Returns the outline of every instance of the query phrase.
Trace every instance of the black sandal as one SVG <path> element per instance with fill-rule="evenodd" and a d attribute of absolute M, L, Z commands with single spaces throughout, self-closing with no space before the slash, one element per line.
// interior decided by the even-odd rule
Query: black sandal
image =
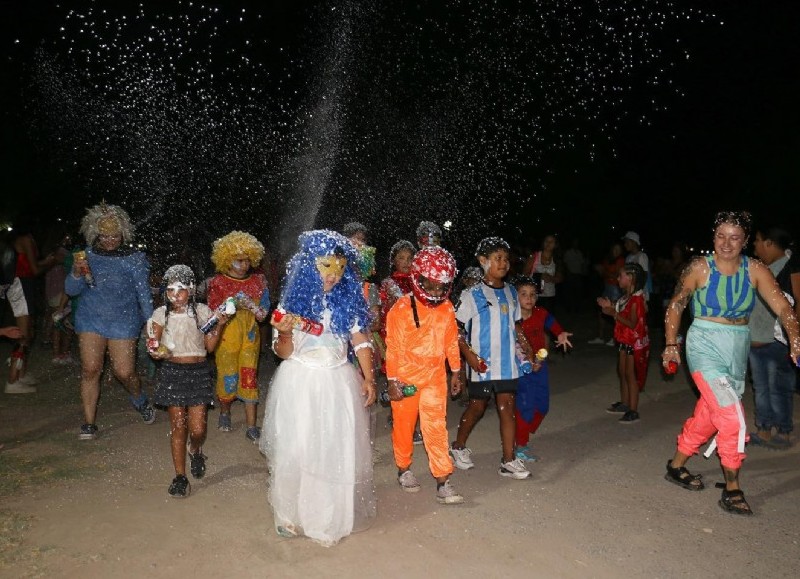
<path fill-rule="evenodd" d="M 750 516 L 754 514 L 749 505 L 745 499 L 743 491 L 739 490 L 728 490 L 726 489 L 722 491 L 722 496 L 718 503 L 723 510 L 729 513 L 740 515 Z"/>
<path fill-rule="evenodd" d="M 683 488 L 688 490 L 697 491 L 704 489 L 705 487 L 702 481 L 702 475 L 693 475 L 684 467 L 672 467 L 672 460 L 668 460 L 666 467 L 667 472 L 664 477 L 666 480 Z"/>

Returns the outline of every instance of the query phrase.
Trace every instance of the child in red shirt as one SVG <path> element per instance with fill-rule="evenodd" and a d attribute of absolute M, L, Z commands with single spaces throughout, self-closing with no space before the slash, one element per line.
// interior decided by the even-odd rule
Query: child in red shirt
<path fill-rule="evenodd" d="M 646 380 L 647 364 L 649 356 L 649 337 L 646 323 L 647 311 L 643 290 L 647 274 L 639 264 L 628 262 L 618 276 L 620 289 L 624 292 L 623 297 L 613 303 L 606 297 L 597 298 L 597 302 L 604 314 L 612 316 L 615 322 L 614 339 L 619 344 L 618 373 L 620 381 L 620 400 L 607 408 L 607 412 L 613 414 L 623 414 L 619 422 L 623 424 L 630 424 L 639 421 L 638 405 L 639 393 L 643 389 Z"/>
<path fill-rule="evenodd" d="M 523 461 L 535 462 L 539 458 L 532 454 L 529 445 L 529 439 L 537 430 L 549 410 L 549 374 L 546 360 L 538 361 L 532 360 L 532 372 L 527 373 L 521 372 L 515 402 L 516 429 L 515 434 L 515 457 Z M 565 331 L 555 318 L 545 309 L 536 305 L 538 294 L 536 282 L 531 277 L 521 276 L 515 280 L 514 284 L 517 290 L 522 317 L 519 327 L 534 353 L 546 347 L 546 332 L 550 332 L 556 339 L 556 347 L 562 346 L 565 350 L 571 346 L 569 339 L 572 334 Z"/>

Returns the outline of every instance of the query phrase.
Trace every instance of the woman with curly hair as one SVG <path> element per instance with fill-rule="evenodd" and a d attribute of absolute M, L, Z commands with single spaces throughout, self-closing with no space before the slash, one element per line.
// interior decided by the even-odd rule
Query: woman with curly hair
<path fill-rule="evenodd" d="M 103 203 L 89 209 L 82 221 L 81 229 L 88 246 L 85 251 L 76 252 L 71 274 L 65 280 L 65 294 L 79 298 L 74 316 L 75 331 L 78 336 L 81 361 L 81 394 L 85 421 L 80 430 L 79 440 L 91 440 L 97 437 L 96 413 L 99 396 L 99 382 L 107 350 L 114 374 L 130 394 L 130 401 L 147 425 L 155 422 L 155 412 L 146 395 L 142 392 L 140 380 L 135 367 L 137 341 L 144 323 L 153 313 L 149 281 L 149 265 L 144 254 L 131 248 L 133 229 L 128 214 L 120 207 Z"/>
<path fill-rule="evenodd" d="M 319 230 L 302 233 L 299 238 L 300 249 L 290 262 L 278 310 L 283 316 L 273 315 L 273 350 L 282 359 L 270 386 L 264 420 L 264 434 L 260 443 L 270 469 L 269 497 L 277 533 L 285 537 L 304 535 L 325 546 L 331 546 L 350 533 L 367 527 L 376 514 L 372 476 L 369 407 L 375 400 L 375 382 L 372 360 L 372 345 L 367 334 L 370 320 L 357 269 L 358 254 L 348 239 L 333 231 Z M 358 358 L 363 376 L 348 361 L 349 344 Z M 307 325 L 317 324 L 318 335 L 302 331 L 298 326 Z"/>

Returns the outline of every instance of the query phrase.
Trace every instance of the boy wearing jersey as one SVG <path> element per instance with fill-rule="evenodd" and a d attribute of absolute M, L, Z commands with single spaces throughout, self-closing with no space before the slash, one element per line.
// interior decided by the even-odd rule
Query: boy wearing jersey
<path fill-rule="evenodd" d="M 481 240 L 475 253 L 485 274 L 481 282 L 462 292 L 456 310 L 456 318 L 467 334 L 458 341 L 461 352 L 469 366 L 468 375 L 469 403 L 460 421 L 457 436 L 449 451 L 457 468 L 466 470 L 474 467 L 466 443 L 471 431 L 484 414 L 491 396 L 495 397 L 500 424 L 502 447 L 502 458 L 498 473 L 502 476 L 517 479 L 526 479 L 531 474 L 522 461 L 514 457 L 515 413 L 515 396 L 519 374 L 515 353 L 517 339 L 516 324 L 522 318 L 516 288 L 503 282 L 510 266 L 509 257 L 510 247 L 503 239 L 492 237 Z"/>

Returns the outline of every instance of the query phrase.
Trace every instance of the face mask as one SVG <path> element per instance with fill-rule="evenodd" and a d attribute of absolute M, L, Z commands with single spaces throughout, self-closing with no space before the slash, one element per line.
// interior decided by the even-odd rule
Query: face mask
<path fill-rule="evenodd" d="M 333 275 L 339 277 L 343 276 L 347 263 L 347 259 L 342 256 L 329 255 L 316 258 L 315 263 L 318 270 L 322 276 Z"/>

